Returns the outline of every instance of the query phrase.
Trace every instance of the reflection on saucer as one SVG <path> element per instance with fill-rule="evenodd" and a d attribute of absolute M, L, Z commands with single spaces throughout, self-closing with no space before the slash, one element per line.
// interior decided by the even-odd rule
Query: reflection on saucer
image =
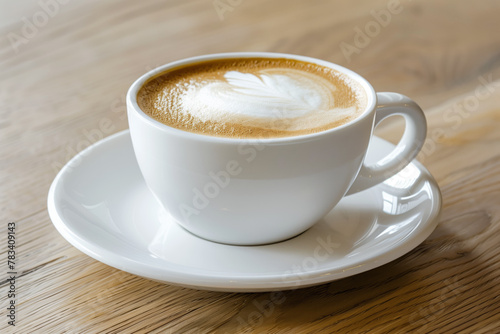
<path fill-rule="evenodd" d="M 219 291 L 259 291 L 293 289 L 327 282 L 346 277 L 372 269 L 400 257 L 420 244 L 435 228 L 441 203 L 439 189 L 429 172 L 417 162 L 412 163 L 401 172 L 380 185 L 344 198 L 331 212 L 306 232 L 282 242 L 259 246 L 235 246 L 216 243 L 202 239 L 188 232 L 174 222 L 168 213 L 161 208 L 146 186 L 136 163 L 128 130 L 98 142 L 78 156 L 79 164 L 70 168 L 63 168 L 52 184 L 48 200 L 49 213 L 54 224 L 63 237 L 80 250 L 99 261 L 128 272 L 162 282 L 195 288 Z M 395 146 L 374 136 L 370 144 L 375 146 L 373 151 L 383 156 Z"/>

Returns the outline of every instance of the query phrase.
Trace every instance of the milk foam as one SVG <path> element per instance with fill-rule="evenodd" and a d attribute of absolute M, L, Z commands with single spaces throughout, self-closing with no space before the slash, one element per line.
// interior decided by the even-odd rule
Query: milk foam
<path fill-rule="evenodd" d="M 293 136 L 314 133 L 336 127 L 351 121 L 360 115 L 366 106 L 366 94 L 360 84 L 346 75 L 330 68 L 315 64 L 291 59 L 277 58 L 231 58 L 203 62 L 169 70 L 148 81 L 139 91 L 137 97 L 138 105 L 147 115 L 171 127 L 190 132 L 206 135 L 235 138 L 267 138 Z"/>
<path fill-rule="evenodd" d="M 235 122 L 243 125 L 257 122 L 259 127 L 270 128 L 282 130 L 302 130 L 339 120 L 347 117 L 355 112 L 355 107 L 345 108 L 332 107 L 335 103 L 333 93 L 338 89 L 332 82 L 313 74 L 304 71 L 293 69 L 264 69 L 256 73 L 245 73 L 233 70 L 225 73 L 222 79 L 201 82 L 197 81 L 190 82 L 188 88 L 181 99 L 181 111 L 188 114 L 202 122 L 210 121 L 217 122 Z"/>

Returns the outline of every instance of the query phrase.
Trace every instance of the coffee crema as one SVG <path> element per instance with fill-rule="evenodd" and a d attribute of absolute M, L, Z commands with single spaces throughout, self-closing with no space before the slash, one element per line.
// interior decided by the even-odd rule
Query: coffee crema
<path fill-rule="evenodd" d="M 278 58 L 236 58 L 230 59 L 212 60 L 167 70 L 147 82 L 138 92 L 137 101 L 140 108 L 148 115 L 154 119 L 169 126 L 182 130 L 205 135 L 234 138 L 270 138 L 303 135 L 322 131 L 342 125 L 358 117 L 366 107 L 366 93 L 359 83 L 342 73 L 328 67 L 292 59 Z"/>

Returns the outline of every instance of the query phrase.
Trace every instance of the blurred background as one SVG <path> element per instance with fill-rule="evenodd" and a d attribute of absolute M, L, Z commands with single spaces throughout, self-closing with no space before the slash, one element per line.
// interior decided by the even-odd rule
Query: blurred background
<path fill-rule="evenodd" d="M 126 1 L 24 0 L 0 2 L 1 39 L 0 44 L 2 104 L 10 105 L 18 94 L 23 94 L 11 108 L 19 112 L 18 117 L 64 113 L 69 118 L 81 112 L 109 114 L 118 127 L 125 126 L 122 119 L 110 109 L 117 106 L 113 101 L 123 95 L 132 81 L 147 70 L 176 59 L 208 53 L 236 51 L 269 51 L 299 54 L 325 59 L 353 69 L 371 82 L 378 91 L 397 91 L 412 97 L 427 109 L 475 85 L 477 76 L 486 73 L 497 75 L 500 62 L 499 1 L 484 0 L 473 3 L 469 1 L 391 0 L 328 1 L 322 0 L 208 0 Z"/>

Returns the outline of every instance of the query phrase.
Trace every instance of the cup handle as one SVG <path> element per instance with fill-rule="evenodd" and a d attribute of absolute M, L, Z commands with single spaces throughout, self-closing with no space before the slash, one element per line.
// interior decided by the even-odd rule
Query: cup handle
<path fill-rule="evenodd" d="M 427 129 L 425 116 L 422 110 L 414 101 L 403 95 L 397 93 L 387 92 L 377 93 L 377 105 L 375 113 L 374 128 L 385 118 L 395 115 L 400 115 L 404 117 L 405 121 L 405 130 L 403 135 L 398 144 L 393 151 L 386 156 L 375 163 L 370 165 L 363 163 L 357 177 L 345 196 L 364 190 L 380 183 L 396 174 L 409 164 L 418 154 L 425 140 Z"/>

